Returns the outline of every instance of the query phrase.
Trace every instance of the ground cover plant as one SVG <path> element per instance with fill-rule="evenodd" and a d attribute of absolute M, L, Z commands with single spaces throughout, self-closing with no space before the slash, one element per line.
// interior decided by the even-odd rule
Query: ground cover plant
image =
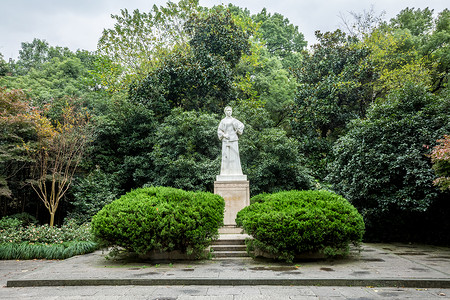
<path fill-rule="evenodd" d="M 130 252 L 134 252 L 138 254 L 147 254 L 153 251 L 161 252 L 180 251 L 189 255 L 191 254 L 200 257 L 203 251 L 212 241 L 218 237 L 218 229 L 223 225 L 224 201 L 220 196 L 205 192 L 190 192 L 178 189 L 165 187 L 146 187 L 129 192 L 106 206 L 93 217 L 92 224 L 93 232 L 96 237 L 108 245 L 121 247 Z"/>
<path fill-rule="evenodd" d="M 24 218 L 16 217 L 5 217 L 0 220 L 0 259 L 64 259 L 73 256 L 92 252 L 97 249 L 97 243 L 93 241 L 93 237 L 90 231 L 90 225 L 87 223 L 80 226 L 70 222 L 60 227 L 45 225 L 25 224 Z"/>
<path fill-rule="evenodd" d="M 239 212 L 236 219 L 236 223 L 252 236 L 253 240 L 247 240 L 247 247 L 248 251 L 259 249 L 279 259 L 291 262 L 297 254 L 319 251 L 328 256 L 346 255 L 349 250 L 349 243 L 360 244 L 364 233 L 364 225 L 363 218 L 353 206 L 343 197 L 328 191 L 319 190 L 317 191 L 288 191 L 271 194 L 261 194 L 252 198 L 250 205 Z"/>

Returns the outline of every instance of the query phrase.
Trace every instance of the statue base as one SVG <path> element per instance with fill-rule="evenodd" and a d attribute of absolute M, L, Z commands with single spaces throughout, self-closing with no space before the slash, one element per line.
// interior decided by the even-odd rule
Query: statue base
<path fill-rule="evenodd" d="M 247 181 L 247 175 L 217 175 L 216 177 L 216 181 Z"/>
<path fill-rule="evenodd" d="M 236 224 L 235 219 L 238 212 L 242 209 L 250 204 L 249 181 L 245 180 L 236 180 L 224 181 L 218 180 L 214 182 L 214 194 L 218 194 L 224 198 L 225 202 L 224 225 L 227 226 L 235 226 Z M 246 175 L 233 175 L 236 176 L 245 176 L 246 179 Z M 222 178 L 220 174 L 217 178 Z M 222 176 L 227 177 L 229 176 Z"/>

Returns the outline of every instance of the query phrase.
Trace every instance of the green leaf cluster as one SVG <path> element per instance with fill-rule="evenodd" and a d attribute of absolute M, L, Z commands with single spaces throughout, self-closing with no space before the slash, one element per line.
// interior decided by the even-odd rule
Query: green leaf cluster
<path fill-rule="evenodd" d="M 236 223 L 243 227 L 245 231 L 253 237 L 253 241 L 249 241 L 248 246 L 257 248 L 278 258 L 290 262 L 299 254 L 320 251 L 327 254 L 336 253 L 344 254 L 348 252 L 349 243 L 361 243 L 364 232 L 364 224 L 363 219 L 356 209 L 344 198 L 331 192 L 321 190 L 317 191 L 298 191 L 294 190 L 269 194 L 261 194 L 252 198 L 249 206 L 238 212 Z"/>
<path fill-rule="evenodd" d="M 178 189 L 165 187 L 148 187 L 134 190 L 107 205 L 92 218 L 92 229 L 95 236 L 108 244 L 122 247 L 127 250 L 141 254 L 145 254 L 153 251 L 166 252 L 178 250 L 184 253 L 200 255 L 205 248 L 218 236 L 218 228 L 223 225 L 224 201 L 220 196 L 204 192 L 189 192 Z"/>

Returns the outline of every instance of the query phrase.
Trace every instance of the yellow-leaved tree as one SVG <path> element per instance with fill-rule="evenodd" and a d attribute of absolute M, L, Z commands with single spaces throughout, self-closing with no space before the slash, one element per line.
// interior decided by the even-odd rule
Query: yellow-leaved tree
<path fill-rule="evenodd" d="M 91 138 L 91 133 L 89 123 L 89 115 L 85 112 L 79 111 L 73 106 L 66 103 L 59 121 L 54 124 L 47 118 L 43 116 L 40 112 L 36 111 L 34 117 L 38 135 L 38 147 L 30 152 L 34 159 L 34 175 L 31 184 L 50 214 L 50 226 L 54 225 L 55 214 L 61 200 L 69 188 L 71 184 L 74 174 L 85 153 L 87 144 Z"/>

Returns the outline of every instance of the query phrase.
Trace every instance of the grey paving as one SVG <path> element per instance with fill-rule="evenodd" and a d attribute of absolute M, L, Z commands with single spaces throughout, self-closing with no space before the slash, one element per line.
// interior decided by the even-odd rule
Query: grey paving
<path fill-rule="evenodd" d="M 360 252 L 354 248 L 349 258 L 337 260 L 301 260 L 290 264 L 277 262 L 270 260 L 256 260 L 241 258 L 221 260 L 156 262 L 152 261 L 142 262 L 130 260 L 105 260 L 106 253 L 101 251 L 60 261 L 35 260 L 27 261 L 0 261 L 0 299 L 209 299 L 450 299 L 450 248 L 420 245 L 398 244 L 363 244 Z"/>

